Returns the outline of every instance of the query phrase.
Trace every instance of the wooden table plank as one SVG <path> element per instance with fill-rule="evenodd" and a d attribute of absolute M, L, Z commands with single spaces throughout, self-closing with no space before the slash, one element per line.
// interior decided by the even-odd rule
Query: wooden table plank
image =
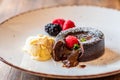
<path fill-rule="evenodd" d="M 11 71 L 12 68 L 9 66 L 1 62 L 0 63 L 0 80 L 6 80 L 7 80 L 8 76 Z M 7 79 L 5 79 L 5 78 L 6 78 Z"/>
<path fill-rule="evenodd" d="M 22 80 L 22 74 L 20 73 L 23 73 L 19 70 L 17 70 L 13 68 L 11 68 L 11 69 L 7 77 L 8 78 L 3 79 L 6 80 Z"/>
<path fill-rule="evenodd" d="M 85 0 L 87 1 L 83 0 L 77 0 L 79 1 L 78 4 L 83 5 L 89 5 L 96 6 L 105 7 L 109 8 L 120 9 L 120 5 L 119 0 Z"/>
<path fill-rule="evenodd" d="M 49 6 L 45 4 L 47 3 L 48 4 L 49 2 L 49 5 L 55 3 L 55 5 L 67 5 L 65 4 L 74 5 L 72 4 L 79 5 L 90 5 L 95 6 L 106 7 L 120 10 L 120 0 L 65 0 L 67 1 L 63 0 L 0 0 L 0 22 L 1 22 L 10 17 L 19 13 L 29 10 L 39 8 L 43 6 Z M 44 78 L 23 72 L 19 70 L 17 70 L 1 62 L 0 63 L 0 80 L 58 80 L 56 79 Z M 100 78 L 94 79 L 86 79 L 89 80 L 120 80 L 120 74 L 116 74 L 118 75 L 115 75 L 107 77 Z"/>

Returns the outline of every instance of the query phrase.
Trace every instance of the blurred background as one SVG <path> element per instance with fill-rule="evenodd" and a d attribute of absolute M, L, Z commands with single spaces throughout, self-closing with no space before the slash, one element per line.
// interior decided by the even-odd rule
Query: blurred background
<path fill-rule="evenodd" d="M 0 0 L 0 21 L 3 21 L 8 18 L 15 15 L 20 13 L 23 12 L 30 10 L 31 10 L 44 7 L 60 6 L 71 5 L 83 5 L 96 6 L 105 7 L 117 9 L 120 9 L 120 0 Z"/>

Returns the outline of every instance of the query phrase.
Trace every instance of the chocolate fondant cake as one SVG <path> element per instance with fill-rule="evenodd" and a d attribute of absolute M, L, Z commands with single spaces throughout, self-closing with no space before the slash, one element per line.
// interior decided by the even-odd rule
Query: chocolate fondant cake
<path fill-rule="evenodd" d="M 101 56 L 104 52 L 104 34 L 100 31 L 96 29 L 88 27 L 74 27 L 76 28 L 72 28 L 67 30 L 62 31 L 56 36 L 55 43 L 53 50 L 52 56 L 55 61 L 62 61 L 64 65 L 64 66 L 69 67 L 73 67 L 77 65 L 78 65 L 79 62 L 92 60 L 97 58 Z M 65 38 L 68 36 L 71 35 L 77 37 L 77 38 L 79 42 L 79 46 L 81 46 L 77 49 L 71 49 L 66 46 Z"/>

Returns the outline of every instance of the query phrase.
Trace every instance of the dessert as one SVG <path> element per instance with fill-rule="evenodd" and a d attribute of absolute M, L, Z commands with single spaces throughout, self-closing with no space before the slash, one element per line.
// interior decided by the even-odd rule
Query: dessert
<path fill-rule="evenodd" d="M 43 61 L 49 60 L 51 58 L 51 54 L 54 43 L 54 39 L 50 37 L 43 35 L 39 35 L 37 36 L 29 37 L 26 41 L 25 45 L 23 49 L 25 51 L 31 55 L 32 59 Z"/>
<path fill-rule="evenodd" d="M 51 37 L 49 37 L 45 35 L 39 35 L 35 37 L 32 37 L 28 38 L 24 47 L 24 50 L 30 54 L 33 59 L 43 61 L 48 60 L 52 57 L 55 61 L 62 61 L 64 67 L 68 67 L 68 68 L 77 66 L 79 63 L 80 62 L 92 60 L 97 58 L 101 56 L 104 52 L 104 34 L 100 31 L 96 29 L 88 27 L 75 27 L 75 25 L 73 21 L 69 20 L 60 19 L 56 19 L 51 22 L 53 23 L 50 23 L 45 26 L 45 30 L 48 34 L 52 36 L 56 36 L 55 38 L 55 42 L 54 39 Z"/>
<path fill-rule="evenodd" d="M 83 61 L 87 61 L 92 60 L 101 56 L 104 52 L 104 34 L 100 31 L 96 29 L 88 27 L 75 27 L 77 28 L 72 28 L 61 32 L 57 35 L 55 40 L 55 44 L 53 48 L 53 51 L 52 56 L 55 61 L 62 61 L 65 67 L 73 67 L 77 65 L 78 65 L 79 62 Z M 71 36 L 72 38 L 69 37 Z M 76 48 L 77 46 L 77 50 Z"/>

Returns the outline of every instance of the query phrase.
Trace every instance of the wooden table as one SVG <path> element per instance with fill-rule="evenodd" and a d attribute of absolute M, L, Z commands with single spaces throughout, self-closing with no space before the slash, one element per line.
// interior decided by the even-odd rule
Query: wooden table
<path fill-rule="evenodd" d="M 9 18 L 10 18 L 10 17 L 25 11 L 31 10 L 45 6 L 45 7 L 51 5 L 53 5 L 53 3 L 56 5 L 68 5 L 66 4 L 73 5 L 92 5 L 96 6 L 105 7 L 111 8 L 119 10 L 120 8 L 120 0 L 0 0 L 0 22 L 1 22 Z M 21 71 L 19 70 L 17 70 L 1 62 L 0 63 L 0 80 L 53 80 L 55 79 L 44 78 L 37 76 L 32 75 Z M 107 77 L 100 78 L 94 79 L 88 79 L 91 80 L 120 80 L 120 74 L 116 74 L 118 75 L 115 75 Z"/>

